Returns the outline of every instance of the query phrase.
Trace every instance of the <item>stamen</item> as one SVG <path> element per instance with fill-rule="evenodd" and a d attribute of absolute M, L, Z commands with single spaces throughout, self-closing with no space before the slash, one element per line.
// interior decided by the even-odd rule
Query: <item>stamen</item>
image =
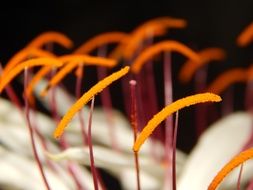
<path fill-rule="evenodd" d="M 27 48 L 32 48 L 30 47 L 36 48 L 40 48 L 44 45 L 50 43 L 56 43 L 68 49 L 72 48 L 73 47 L 73 43 L 71 39 L 70 39 L 65 35 L 61 33 L 53 31 L 49 31 L 41 34 L 31 41 L 27 46 Z"/>
<path fill-rule="evenodd" d="M 100 57 L 96 57 L 85 55 L 69 55 L 60 57 L 61 62 L 68 62 L 60 71 L 56 73 L 52 79 L 51 79 L 46 87 L 42 92 L 41 95 L 44 96 L 46 95 L 49 89 L 55 86 L 69 73 L 76 67 L 80 65 L 93 65 L 109 67 L 113 67 L 116 63 L 116 61 L 114 60 Z"/>
<path fill-rule="evenodd" d="M 40 57 L 55 57 L 55 55 L 47 51 L 39 49 L 33 48 L 25 48 L 14 55 L 7 63 L 4 69 L 3 68 L 3 73 L 2 75 L 6 74 L 18 64 L 23 61 L 29 58 Z"/>
<path fill-rule="evenodd" d="M 179 73 L 179 80 L 184 83 L 185 83 L 189 82 L 192 78 L 195 72 L 201 67 L 202 67 L 212 61 L 221 61 L 225 59 L 226 55 L 224 50 L 220 48 L 206 48 L 198 53 L 201 59 L 201 61 L 199 62 L 195 62 L 191 60 L 188 60 L 182 67 Z"/>
<path fill-rule="evenodd" d="M 88 54 L 90 53 L 97 48 L 101 46 L 108 45 L 106 44 L 113 43 L 121 43 L 125 40 L 129 38 L 129 36 L 127 33 L 119 32 L 107 32 L 109 33 L 104 33 L 96 36 L 92 38 L 86 42 L 73 52 L 75 53 L 73 54 Z"/>
<path fill-rule="evenodd" d="M 75 61 L 76 62 L 82 62 L 87 65 L 93 65 L 109 67 L 113 67 L 117 64 L 116 60 L 112 59 L 111 59 L 100 57 L 85 55 L 64 55 L 66 56 L 61 56 L 59 59 L 63 62 Z"/>
<path fill-rule="evenodd" d="M 150 37 L 150 31 L 148 30 L 144 30 L 138 31 L 138 33 L 133 32 L 133 34 L 128 38 L 127 38 L 110 53 L 109 56 L 111 58 L 119 60 L 122 57 L 128 60 L 130 60 L 130 58 L 132 58 L 135 52 L 143 41 L 144 41 Z M 160 36 L 165 34 L 165 30 L 157 30 L 153 29 L 152 34 L 155 37 Z M 151 31 L 151 28 L 150 29 Z"/>
<path fill-rule="evenodd" d="M 241 164 L 242 164 L 253 157 L 253 148 L 249 149 L 240 153 L 229 161 L 218 173 L 214 178 L 210 184 L 208 188 L 208 190 L 215 190 L 227 175 L 235 168 Z"/>
<path fill-rule="evenodd" d="M 239 46 L 244 47 L 248 45 L 252 42 L 253 38 L 253 22 L 245 28 L 238 37 L 237 40 L 238 47 Z"/>
<path fill-rule="evenodd" d="M 126 48 L 124 50 L 124 58 L 129 59 L 133 57 L 134 53 L 138 48 L 140 46 L 141 42 L 148 38 L 149 38 L 149 34 L 151 31 L 154 37 L 164 35 L 168 29 L 169 28 L 184 28 L 186 25 L 186 21 L 181 19 L 176 19 L 168 17 L 160 17 L 148 21 L 143 24 L 135 29 L 132 33 L 130 40 L 127 44 Z"/>
<path fill-rule="evenodd" d="M 138 152 L 140 148 L 145 141 L 152 133 L 157 126 L 170 115 L 175 112 L 185 107 L 187 107 L 195 104 L 209 102 L 218 102 L 222 100 L 221 97 L 215 94 L 209 93 L 201 93 L 203 94 L 198 94 L 186 97 L 178 100 L 167 106 L 155 115 L 153 117 L 147 124 L 142 131 L 136 141 L 133 147 L 134 152 Z"/>
<path fill-rule="evenodd" d="M 228 87 L 234 83 L 239 82 L 243 82 L 247 81 L 247 77 L 248 78 L 245 70 L 244 69 L 236 68 L 234 69 L 229 70 L 225 72 L 224 72 L 215 79 L 209 86 L 206 91 L 215 93 L 216 94 L 220 94 Z"/>
<path fill-rule="evenodd" d="M 180 53 L 184 55 L 190 59 L 196 62 L 198 62 L 201 60 L 197 53 L 196 53 L 183 44 L 176 41 L 171 41 L 173 40 L 169 41 L 164 41 L 156 44 L 146 49 L 137 57 L 133 63 L 131 68 L 134 73 L 137 74 L 139 73 L 143 65 L 144 64 L 150 59 L 158 54 L 163 51 L 175 51 Z"/>
<path fill-rule="evenodd" d="M 130 119 L 132 128 L 134 135 L 134 142 L 136 141 L 137 137 L 138 130 L 137 115 L 137 105 L 136 88 L 136 81 L 134 80 L 132 80 L 128 83 L 130 84 L 131 102 L 131 117 Z M 135 164 L 136 171 L 137 185 L 137 190 L 139 190 L 141 189 L 140 180 L 140 170 L 139 165 L 138 152 L 134 152 Z"/>
<path fill-rule="evenodd" d="M 152 32 L 153 37 L 156 37 L 161 36 L 165 34 L 167 29 L 170 28 L 184 28 L 186 25 L 186 21 L 182 19 L 178 19 L 167 17 L 160 17 L 148 21 L 136 28 L 131 34 L 131 38 L 124 41 L 116 48 L 114 50 L 108 57 L 113 58 L 119 60 L 122 56 L 126 59 L 130 59 L 134 54 L 135 52 L 142 43 L 144 41 L 150 37 L 150 32 Z"/>
<path fill-rule="evenodd" d="M 149 20 L 148 21 L 144 23 L 136 29 L 135 30 L 135 31 L 139 30 L 143 30 L 147 28 L 152 26 L 153 25 L 159 25 L 164 28 L 164 27 L 179 28 L 185 28 L 187 24 L 185 20 L 176 18 L 168 17 L 160 17 L 156 18 Z"/>
<path fill-rule="evenodd" d="M 4 79 L 3 77 L 0 84 L 0 94 L 2 91 L 8 83 L 10 83 L 20 72 L 26 68 L 30 68 L 36 66 L 40 66 L 47 65 L 54 66 L 58 67 L 62 65 L 62 61 L 61 63 L 59 60 L 52 58 L 37 58 L 33 59 L 30 60 L 26 61 L 25 61 L 21 63 L 10 71 L 9 71 L 8 75 L 4 75 Z"/>
<path fill-rule="evenodd" d="M 55 138 L 59 138 L 62 134 L 63 133 L 65 128 L 67 125 L 72 119 L 76 112 L 78 112 L 90 99 L 109 85 L 113 82 L 117 80 L 128 73 L 129 71 L 129 67 L 127 66 L 122 69 L 112 74 L 100 81 L 95 85 L 87 92 L 74 104 L 72 106 L 65 115 L 60 122 L 54 132 L 54 136 Z"/>

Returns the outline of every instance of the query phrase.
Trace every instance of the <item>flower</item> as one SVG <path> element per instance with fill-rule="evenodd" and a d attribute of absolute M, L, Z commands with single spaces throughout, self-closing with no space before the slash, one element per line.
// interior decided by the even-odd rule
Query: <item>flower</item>
<path fill-rule="evenodd" d="M 70 189 L 105 189 L 106 185 L 100 169 L 112 176 L 119 182 L 124 189 L 166 189 L 171 188 L 200 190 L 206 188 L 213 190 L 219 186 L 223 189 L 230 189 L 236 186 L 250 189 L 253 183 L 251 172 L 253 165 L 251 161 L 245 162 L 253 157 L 253 149 L 248 149 L 252 144 L 252 112 L 237 112 L 231 113 L 214 122 L 201 134 L 204 129 L 201 125 L 199 132 L 200 137 L 196 145 L 188 156 L 176 148 L 177 134 L 179 117 L 178 110 L 198 103 L 213 102 L 218 102 L 222 100 L 220 96 L 209 91 L 220 93 L 227 87 L 238 80 L 233 73 L 225 73 L 225 77 L 220 77 L 206 89 L 206 81 L 207 71 L 199 67 L 207 62 L 201 54 L 176 41 L 164 41 L 154 44 L 144 41 L 153 37 L 163 35 L 169 27 L 182 28 L 187 24 L 184 20 L 162 17 L 147 22 L 128 34 L 115 32 L 105 33 L 81 46 L 88 47 L 89 53 L 99 48 L 99 56 L 81 55 L 77 54 L 78 49 L 71 54 L 58 56 L 43 49 L 44 44 L 55 42 L 67 48 L 72 46 L 71 40 L 63 34 L 55 32 L 43 33 L 12 58 L 3 69 L 0 82 L 0 93 L 5 89 L 11 101 L 0 98 L 0 173 L 0 185 L 5 189 Z M 172 102 L 171 53 L 172 49 L 189 57 L 194 68 L 191 72 L 191 77 L 195 74 L 197 94 Z M 163 51 L 166 51 L 164 62 L 164 90 L 166 106 L 158 112 L 157 96 L 152 64 L 145 64 Z M 126 112 L 127 117 L 113 108 L 108 86 L 121 78 Z M 83 76 L 83 67 L 91 63 L 98 66 L 98 77 L 100 81 L 81 96 L 81 84 Z M 57 85 L 72 69 L 76 69 L 76 90 L 75 97 L 65 91 L 63 87 Z M 24 70 L 24 110 L 17 96 L 9 83 Z M 252 75 L 252 66 L 247 69 L 239 69 L 241 78 L 239 81 L 247 82 L 247 102 L 250 102 Z M 33 91 L 40 102 L 51 112 L 50 116 L 40 112 L 36 107 L 36 102 L 33 96 Z M 214 113 L 207 112 L 210 107 L 206 104 L 203 110 L 197 109 L 198 116 L 206 119 Z M 106 57 L 106 44 L 115 43 L 120 43 L 110 55 L 110 59 Z M 122 58 L 125 66 L 108 76 L 104 67 L 119 67 Z M 101 92 L 102 102 L 102 108 L 94 108 L 95 96 Z M 43 66 L 37 73 L 33 74 L 30 69 L 36 66 Z M 173 112 L 177 112 L 174 124 L 172 118 L 168 118 Z M 228 104 L 226 100 L 222 108 L 227 110 Z M 54 76 L 50 79 L 44 76 L 50 73 Z M 165 120 L 166 129 L 159 126 Z M 90 109 L 84 105 L 91 101 Z M 202 74 L 196 74 L 198 68 Z M 150 137 L 155 129 L 157 133 Z M 183 67 L 186 74 L 188 67 Z M 29 77 L 33 77 L 30 84 Z"/>

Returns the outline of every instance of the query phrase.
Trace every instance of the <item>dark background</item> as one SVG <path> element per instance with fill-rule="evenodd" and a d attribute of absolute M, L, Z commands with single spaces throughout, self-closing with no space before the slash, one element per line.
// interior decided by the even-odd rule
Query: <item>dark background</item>
<path fill-rule="evenodd" d="M 236 38 L 243 28 L 253 21 L 253 0 L 214 0 L 210 1 L 196 0 L 178 0 L 134 1 L 100 1 L 96 0 L 90 1 L 86 0 L 45 0 L 43 1 L 13 1 L 1 2 L 0 11 L 0 59 L 3 64 L 16 52 L 26 45 L 31 39 L 42 32 L 49 30 L 54 30 L 62 32 L 69 36 L 75 42 L 76 47 L 91 37 L 103 32 L 114 31 L 122 31 L 129 32 L 135 27 L 147 20 L 155 17 L 164 16 L 168 16 L 186 19 L 188 23 L 187 29 L 181 30 L 175 30 L 170 33 L 168 37 L 178 40 L 192 47 L 196 50 L 212 46 L 216 46 L 224 48 L 228 52 L 228 57 L 225 62 L 210 66 L 210 70 L 209 81 L 226 69 L 238 66 L 247 67 L 251 62 L 253 58 L 252 53 L 252 45 L 245 48 L 238 48 L 235 43 Z M 196 141 L 191 127 L 193 123 L 192 108 L 190 108 L 180 113 L 180 126 L 178 146 L 188 152 Z M 192 94 L 192 84 L 184 86 L 176 82 L 176 76 L 180 67 L 185 59 L 177 55 L 173 56 L 173 62 L 180 62 L 173 64 L 174 88 L 174 100 L 187 95 Z M 243 86 L 238 85 L 238 88 L 236 109 L 243 109 Z M 113 106 L 122 109 L 122 102 L 115 101 Z M 91 81 L 93 76 L 90 76 Z M 69 78 L 70 81 L 74 80 Z"/>

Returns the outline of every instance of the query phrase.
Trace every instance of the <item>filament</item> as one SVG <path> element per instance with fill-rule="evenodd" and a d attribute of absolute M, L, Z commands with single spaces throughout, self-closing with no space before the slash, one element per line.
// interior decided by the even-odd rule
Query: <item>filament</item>
<path fill-rule="evenodd" d="M 127 66 L 122 69 L 112 74 L 100 81 L 84 94 L 81 98 L 76 101 L 64 116 L 58 125 L 54 132 L 54 136 L 55 138 L 59 138 L 61 136 L 64 131 L 64 130 L 67 125 L 72 119 L 76 112 L 77 112 L 94 96 L 108 86 L 113 82 L 117 80 L 128 73 L 129 71 L 129 67 Z"/>
<path fill-rule="evenodd" d="M 147 124 L 141 132 L 134 144 L 133 149 L 136 152 L 138 152 L 140 148 L 145 141 L 152 133 L 158 125 L 170 115 L 185 107 L 187 107 L 195 104 L 209 102 L 217 102 L 221 101 L 221 97 L 215 94 L 211 93 L 201 93 L 203 94 L 198 94 L 186 97 L 178 100 L 167 106 L 155 115 L 153 117 Z"/>

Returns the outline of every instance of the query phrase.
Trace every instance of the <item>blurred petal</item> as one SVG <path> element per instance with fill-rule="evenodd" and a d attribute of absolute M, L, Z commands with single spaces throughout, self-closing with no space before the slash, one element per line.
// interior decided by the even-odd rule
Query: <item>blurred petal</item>
<path fill-rule="evenodd" d="M 132 176 L 135 172 L 135 167 L 133 154 L 125 154 L 118 152 L 114 151 L 110 149 L 98 146 L 93 146 L 95 163 L 96 166 L 104 169 L 110 172 L 115 176 L 118 177 L 122 175 L 126 175 L 126 173 L 130 173 Z M 88 147 L 77 147 L 75 148 L 70 148 L 66 150 L 59 154 L 52 154 L 48 153 L 49 158 L 57 161 L 64 160 L 68 160 L 75 161 L 81 164 L 90 165 L 89 154 Z M 155 181 L 162 181 L 164 174 L 164 168 L 161 163 L 157 163 L 156 161 L 151 158 L 146 156 L 140 155 L 139 160 L 141 170 L 141 174 L 145 179 L 148 175 L 148 178 L 154 178 Z M 178 171 L 179 173 L 182 166 L 184 162 L 185 155 L 179 152 L 177 155 L 180 161 L 176 163 Z"/>
<path fill-rule="evenodd" d="M 37 166 L 34 161 L 28 159 L 20 155 L 15 154 L 6 150 L 2 148 L 0 151 L 0 184 L 2 184 L 6 185 L 10 187 L 12 186 L 17 187 L 20 189 L 32 190 L 36 189 L 37 190 L 41 190 L 45 189 L 42 179 L 38 170 Z M 68 186 L 50 170 L 48 168 L 44 167 L 47 178 L 52 189 L 59 190 L 57 189 L 66 190 L 73 188 L 73 187 Z"/>
<path fill-rule="evenodd" d="M 136 171 L 133 169 L 127 168 L 123 170 L 120 173 L 120 180 L 124 190 L 130 190 L 137 189 L 136 176 Z M 162 185 L 162 179 L 159 179 L 155 178 L 151 175 L 146 173 L 141 170 L 140 173 L 140 177 L 141 189 L 145 190 L 146 189 L 161 189 Z"/>
<path fill-rule="evenodd" d="M 234 156 L 239 153 L 249 138 L 252 132 L 252 116 L 248 113 L 242 112 L 238 112 L 225 117 L 212 125 L 211 125 L 201 137 L 193 150 L 190 154 L 186 162 L 180 178 L 178 181 L 178 189 L 181 190 L 189 189 L 190 190 L 201 190 L 206 189 L 213 178 L 220 169 Z M 231 176 L 225 180 L 221 189 L 230 189 L 236 187 L 237 179 L 239 174 L 239 170 L 235 170 Z M 246 164 L 243 171 L 243 177 L 241 183 L 246 183 L 252 175 L 247 170 L 252 172 L 253 168 L 251 163 L 250 165 Z"/>

